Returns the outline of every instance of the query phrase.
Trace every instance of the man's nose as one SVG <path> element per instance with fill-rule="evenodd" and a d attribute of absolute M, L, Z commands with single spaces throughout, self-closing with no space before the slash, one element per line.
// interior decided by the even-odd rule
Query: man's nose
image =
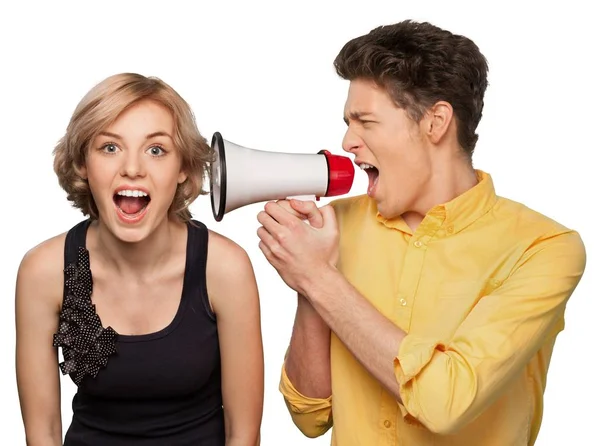
<path fill-rule="evenodd" d="M 343 139 L 342 143 L 342 147 L 344 151 L 352 153 L 356 151 L 360 147 L 362 140 L 348 127 Z"/>

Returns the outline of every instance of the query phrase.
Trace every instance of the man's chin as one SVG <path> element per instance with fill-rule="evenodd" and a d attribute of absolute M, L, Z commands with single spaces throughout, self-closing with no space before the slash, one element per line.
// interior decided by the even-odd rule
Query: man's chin
<path fill-rule="evenodd" d="M 390 214 L 389 210 L 383 203 L 379 202 L 378 204 L 377 202 L 377 210 L 380 216 L 386 219 L 390 219 L 391 217 L 390 218 L 391 212 Z"/>
<path fill-rule="evenodd" d="M 377 209 L 380 216 L 388 220 L 394 219 L 400 217 L 403 213 L 397 209 L 391 207 L 386 205 L 384 202 L 378 202 L 377 205 Z"/>

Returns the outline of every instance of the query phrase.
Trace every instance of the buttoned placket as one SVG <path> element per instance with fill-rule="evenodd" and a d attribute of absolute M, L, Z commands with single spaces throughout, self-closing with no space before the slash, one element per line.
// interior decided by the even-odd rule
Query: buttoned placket
<path fill-rule="evenodd" d="M 412 311 L 427 253 L 428 245 L 436 236 L 444 221 L 444 216 L 437 215 L 435 216 L 426 216 L 422 223 L 407 241 L 406 251 L 401 272 L 396 288 L 396 296 L 394 307 L 395 323 L 402 328 L 409 332 L 412 316 Z M 381 431 L 379 445 L 398 445 L 397 435 L 398 423 L 402 423 L 402 417 L 397 403 L 392 404 L 386 403 L 387 395 L 382 397 L 380 415 Z M 453 233 L 452 225 L 446 225 L 445 233 Z"/>

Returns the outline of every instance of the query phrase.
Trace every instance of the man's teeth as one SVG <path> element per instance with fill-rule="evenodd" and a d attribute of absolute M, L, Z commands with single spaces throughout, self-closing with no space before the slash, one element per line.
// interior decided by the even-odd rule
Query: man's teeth
<path fill-rule="evenodd" d="M 365 170 L 370 168 L 374 168 L 375 167 L 371 165 L 366 163 L 360 163 L 359 166 L 362 170 Z"/>
<path fill-rule="evenodd" d="M 146 197 L 148 194 L 142 191 L 138 190 L 122 190 L 117 193 L 117 194 L 121 196 L 134 197 Z"/>

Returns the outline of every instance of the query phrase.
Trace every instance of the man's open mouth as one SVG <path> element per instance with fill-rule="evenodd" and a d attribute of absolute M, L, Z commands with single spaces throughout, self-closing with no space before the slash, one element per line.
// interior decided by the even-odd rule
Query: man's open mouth
<path fill-rule="evenodd" d="M 374 166 L 367 163 L 360 163 L 359 166 L 362 170 L 366 172 L 369 178 L 369 183 L 374 183 L 378 176 L 379 176 L 379 172 L 378 168 Z"/>

